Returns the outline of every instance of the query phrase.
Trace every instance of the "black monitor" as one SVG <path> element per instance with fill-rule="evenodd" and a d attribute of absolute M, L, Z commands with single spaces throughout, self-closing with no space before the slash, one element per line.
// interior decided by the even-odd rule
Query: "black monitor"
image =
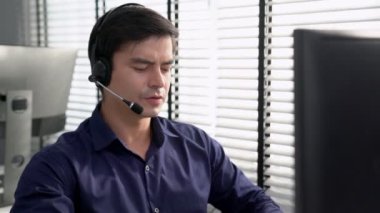
<path fill-rule="evenodd" d="M 380 212 L 380 68 L 380 32 L 327 31 L 319 30 L 296 30 L 294 34 L 295 88 L 295 184 L 296 191 L 295 202 L 296 213 L 339 213 Z"/>
<path fill-rule="evenodd" d="M 12 90 L 32 90 L 32 136 L 42 136 L 55 133 L 64 129 L 65 123 L 65 112 L 67 108 L 68 99 L 73 73 L 77 50 L 70 48 L 56 48 L 34 47 L 0 45 L 0 93 Z"/>

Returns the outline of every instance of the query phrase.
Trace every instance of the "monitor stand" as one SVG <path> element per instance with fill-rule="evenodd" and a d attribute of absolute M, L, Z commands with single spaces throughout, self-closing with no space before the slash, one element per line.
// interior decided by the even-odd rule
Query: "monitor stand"
<path fill-rule="evenodd" d="M 10 91 L 0 92 L 0 206 L 4 206 L 11 205 L 14 201 L 14 193 L 18 183 L 19 178 L 26 165 L 30 158 L 31 152 L 31 140 L 32 118 L 32 92 L 28 90 L 24 90 L 14 91 Z"/>

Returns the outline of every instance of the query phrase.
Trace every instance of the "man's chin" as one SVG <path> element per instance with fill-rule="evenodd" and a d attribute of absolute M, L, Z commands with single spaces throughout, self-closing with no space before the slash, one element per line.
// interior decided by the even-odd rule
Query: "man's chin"
<path fill-rule="evenodd" d="M 141 115 L 144 117 L 157 117 L 161 111 L 161 109 L 145 109 L 145 107 Z"/>

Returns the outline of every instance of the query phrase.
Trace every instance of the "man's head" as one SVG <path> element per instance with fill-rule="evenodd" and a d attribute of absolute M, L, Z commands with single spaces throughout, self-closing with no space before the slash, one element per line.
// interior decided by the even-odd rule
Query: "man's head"
<path fill-rule="evenodd" d="M 122 45 L 130 43 L 138 43 L 152 36 L 160 37 L 167 36 L 172 37 L 173 53 L 176 47 L 175 44 L 176 44 L 175 40 L 178 36 L 178 30 L 172 25 L 170 21 L 163 17 L 155 11 L 138 4 L 132 3 L 128 3 L 112 9 L 99 18 L 92 30 L 89 41 L 88 50 L 88 54 L 92 69 L 92 75 L 98 78 L 96 79 L 107 86 L 110 82 L 113 65 L 112 58 L 114 54 Z"/>
<path fill-rule="evenodd" d="M 108 12 L 98 20 L 93 29 L 90 36 L 88 52 L 92 68 L 92 75 L 98 81 L 121 96 L 142 106 L 144 109 L 142 116 L 147 117 L 155 116 L 159 113 L 162 106 L 165 101 L 170 85 L 170 69 L 174 59 L 175 41 L 178 35 L 177 29 L 173 26 L 171 22 L 154 11 L 137 4 L 127 4 L 118 7 Z M 102 107 L 111 108 L 114 113 L 131 113 L 125 109 L 125 105 L 118 99 L 106 92 L 103 92 Z"/>

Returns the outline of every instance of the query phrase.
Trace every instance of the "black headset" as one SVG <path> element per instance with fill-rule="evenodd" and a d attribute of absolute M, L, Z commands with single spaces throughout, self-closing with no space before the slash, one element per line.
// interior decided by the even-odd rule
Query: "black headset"
<path fill-rule="evenodd" d="M 106 13 L 98 20 L 93 29 L 91 33 L 89 44 L 89 48 L 88 52 L 90 60 L 91 66 L 91 74 L 89 77 L 89 81 L 93 82 L 97 81 L 101 83 L 105 86 L 108 86 L 111 80 L 112 64 L 107 58 L 101 56 L 97 56 L 97 49 L 99 45 L 98 43 L 99 41 L 98 36 L 101 31 L 103 26 L 110 20 L 113 14 L 117 14 L 117 11 L 123 8 L 130 7 L 144 7 L 143 5 L 135 3 L 128 3 L 119 6 L 111 10 Z"/>

